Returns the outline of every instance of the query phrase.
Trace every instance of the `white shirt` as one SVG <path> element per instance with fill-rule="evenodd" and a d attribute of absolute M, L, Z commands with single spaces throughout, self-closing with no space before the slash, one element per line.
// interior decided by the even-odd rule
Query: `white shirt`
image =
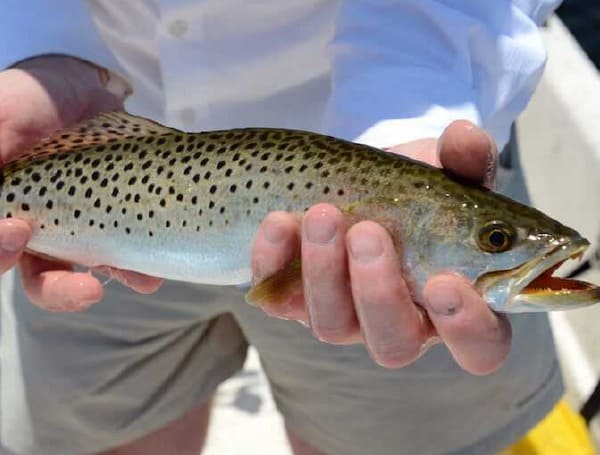
<path fill-rule="evenodd" d="M 319 131 L 377 146 L 388 146 L 423 137 L 437 137 L 450 121 L 464 117 L 489 130 L 501 148 L 507 141 L 511 124 L 525 107 L 541 75 L 546 55 L 537 27 L 561 1 L 557 0 L 171 0 L 57 0 L 45 2 L 36 0 L 4 0 L 0 20 L 0 69 L 35 55 L 56 53 L 72 55 L 98 64 L 125 78 L 135 91 L 126 104 L 129 110 L 190 131 L 247 126 L 287 127 Z"/>

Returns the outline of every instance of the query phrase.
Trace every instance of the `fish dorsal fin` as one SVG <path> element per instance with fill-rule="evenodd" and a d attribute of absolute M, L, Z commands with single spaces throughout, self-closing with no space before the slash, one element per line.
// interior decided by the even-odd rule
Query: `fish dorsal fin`
<path fill-rule="evenodd" d="M 166 127 L 148 119 L 123 112 L 108 112 L 88 119 L 72 127 L 58 131 L 43 139 L 31 149 L 27 156 L 49 155 L 91 145 L 99 145 L 123 140 L 134 137 L 143 137 L 161 135 L 173 133 L 181 133 L 180 131 Z"/>

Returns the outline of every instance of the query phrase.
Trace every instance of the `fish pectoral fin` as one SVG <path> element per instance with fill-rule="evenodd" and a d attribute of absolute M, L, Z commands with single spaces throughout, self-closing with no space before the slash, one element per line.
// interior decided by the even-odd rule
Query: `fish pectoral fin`
<path fill-rule="evenodd" d="M 57 131 L 39 142 L 26 153 L 19 156 L 13 163 L 26 162 L 32 158 L 48 156 L 83 148 L 90 146 L 95 146 L 115 143 L 133 137 L 144 137 L 165 135 L 175 133 L 183 134 L 178 130 L 167 127 L 146 118 L 123 112 L 113 112 L 103 113 L 81 122 L 69 128 Z"/>
<path fill-rule="evenodd" d="M 301 263 L 300 259 L 295 259 L 283 268 L 250 289 L 245 296 L 246 302 L 254 306 L 262 307 L 281 304 L 289 298 L 301 292 L 302 290 L 302 276 Z"/>

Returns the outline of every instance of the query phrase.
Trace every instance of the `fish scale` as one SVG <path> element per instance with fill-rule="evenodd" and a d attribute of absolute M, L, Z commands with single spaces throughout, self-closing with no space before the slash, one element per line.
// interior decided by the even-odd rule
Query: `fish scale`
<path fill-rule="evenodd" d="M 31 150 L 3 167 L 0 197 L 0 217 L 17 217 L 30 222 L 34 232 L 27 249 L 36 253 L 87 266 L 110 266 L 173 280 L 224 285 L 249 282 L 252 239 L 260 222 L 271 210 L 301 212 L 318 202 L 329 202 L 341 208 L 349 224 L 368 218 L 382 223 L 393 237 L 412 295 L 418 302 L 426 279 L 434 273 L 453 269 L 485 287 L 480 289 L 496 309 L 502 309 L 513 289 L 526 287 L 521 275 L 532 281 L 540 273 L 556 264 L 545 257 L 556 242 L 570 241 L 568 253 L 578 252 L 588 244 L 577 233 L 538 211 L 497 194 L 451 179 L 437 168 L 366 146 L 310 132 L 278 129 L 250 128 L 188 134 L 127 113 L 106 113 L 44 139 Z M 254 293 L 257 301 L 281 293 L 300 279 L 300 270 L 292 264 Z M 511 233 L 509 250 L 496 250 L 480 238 L 500 221 Z M 600 290 L 575 285 L 579 304 L 600 300 Z M 522 267 L 519 277 L 510 274 Z"/>

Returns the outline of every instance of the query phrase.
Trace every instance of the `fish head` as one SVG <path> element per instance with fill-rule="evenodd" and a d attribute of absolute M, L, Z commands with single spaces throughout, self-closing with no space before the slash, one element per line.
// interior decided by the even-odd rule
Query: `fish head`
<path fill-rule="evenodd" d="M 409 265 L 415 265 L 417 278 L 421 285 L 433 274 L 448 271 L 455 271 L 469 278 L 493 310 L 512 313 L 548 311 L 574 308 L 600 303 L 600 287 L 580 281 L 560 278 L 551 275 L 567 259 L 581 257 L 590 244 L 579 233 L 537 210 L 492 192 L 481 191 L 464 198 L 452 198 L 446 203 L 435 202 L 413 236 L 416 240 L 409 252 Z"/>

